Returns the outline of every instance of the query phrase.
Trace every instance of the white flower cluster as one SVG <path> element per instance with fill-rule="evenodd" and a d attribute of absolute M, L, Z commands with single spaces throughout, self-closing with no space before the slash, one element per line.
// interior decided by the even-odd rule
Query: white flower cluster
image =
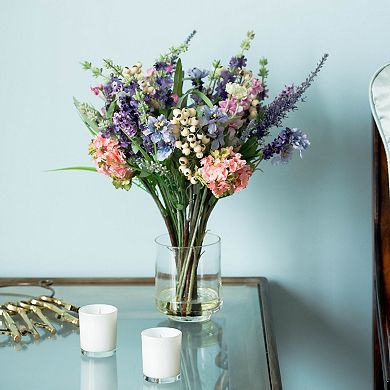
<path fill-rule="evenodd" d="M 234 97 L 235 99 L 240 100 L 245 99 L 243 98 L 247 97 L 247 88 L 239 84 L 228 82 L 226 86 L 226 92 Z"/>
<path fill-rule="evenodd" d="M 155 91 L 155 89 L 145 77 L 142 73 L 142 64 L 139 62 L 136 64 L 129 68 L 130 67 L 124 67 L 122 73 L 124 77 L 124 78 L 129 80 L 131 77 L 135 77 L 138 81 L 138 83 L 144 93 L 153 94 Z"/>
<path fill-rule="evenodd" d="M 197 174 L 198 168 L 196 167 L 195 166 L 194 173 L 188 166 L 189 161 L 188 161 L 187 157 L 183 156 L 182 155 L 179 159 L 180 166 L 179 167 L 180 172 L 192 183 L 190 184 L 196 184 L 198 181 Z"/>
<path fill-rule="evenodd" d="M 203 158 L 205 149 L 210 142 L 210 137 L 199 129 L 199 122 L 195 108 L 187 108 L 179 109 L 177 108 L 173 110 L 173 117 L 171 121 L 173 126 L 172 131 L 175 135 L 177 139 L 175 144 L 176 148 L 180 149 L 183 155 L 179 160 L 180 165 L 179 169 L 187 178 L 192 184 L 196 184 L 197 180 L 190 168 L 188 166 L 188 156 L 192 153 L 199 159 Z"/>

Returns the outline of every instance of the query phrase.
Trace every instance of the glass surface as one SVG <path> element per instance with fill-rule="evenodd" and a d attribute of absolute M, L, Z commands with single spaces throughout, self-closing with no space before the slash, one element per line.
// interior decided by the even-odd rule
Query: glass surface
<path fill-rule="evenodd" d="M 1 388 L 8 389 L 47 389 L 66 390 L 70 389 L 93 390 L 149 389 L 164 390 L 220 390 L 224 389 L 269 390 L 270 386 L 257 285 L 224 285 L 222 290 L 224 302 L 222 309 L 212 317 L 210 321 L 202 323 L 180 323 L 171 321 L 157 311 L 154 305 L 154 286 L 56 286 L 56 296 L 79 306 L 95 303 L 111 304 L 118 307 L 118 341 L 116 354 L 110 358 L 93 359 L 83 356 L 80 351 L 78 329 L 70 325 L 57 326 L 58 333 L 54 336 L 40 329 L 40 334 L 45 336 L 37 342 L 25 336 L 21 344 L 15 344 L 6 336 L 0 336 L 0 371 L 2 375 Z M 141 330 L 157 326 L 169 326 L 178 328 L 183 332 L 180 381 L 168 385 L 150 384 L 143 380 L 141 349 Z M 0 293 L 0 303 L 12 298 Z"/>

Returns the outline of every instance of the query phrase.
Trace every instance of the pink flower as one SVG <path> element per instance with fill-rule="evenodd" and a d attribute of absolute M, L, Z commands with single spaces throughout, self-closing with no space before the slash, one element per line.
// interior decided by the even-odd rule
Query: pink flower
<path fill-rule="evenodd" d="M 201 160 L 202 167 L 198 170 L 208 187 L 217 198 L 235 193 L 240 191 L 247 186 L 250 177 L 252 173 L 252 169 L 246 161 L 242 159 L 240 154 L 233 152 L 233 147 L 223 148 L 214 152 Z"/>
<path fill-rule="evenodd" d="M 164 69 L 165 69 L 166 72 L 171 73 L 173 72 L 174 68 L 173 64 L 167 64 Z"/>
<path fill-rule="evenodd" d="M 95 161 L 97 167 L 97 171 L 103 174 L 117 179 L 124 180 L 131 178 L 133 174 L 133 172 L 127 164 L 125 157 L 122 151 L 121 151 L 117 140 L 110 138 L 105 138 L 99 133 L 92 141 L 90 145 L 90 153 Z"/>
<path fill-rule="evenodd" d="M 173 100 L 174 103 L 176 104 L 179 100 L 180 99 L 178 95 L 174 94 L 171 95 L 173 96 L 171 96 Z"/>
<path fill-rule="evenodd" d="M 145 78 L 149 78 L 154 76 L 156 74 L 156 70 L 153 66 L 152 68 L 148 69 L 145 75 Z"/>
<path fill-rule="evenodd" d="M 219 104 L 220 108 L 225 112 L 231 115 L 238 114 L 236 113 L 240 113 L 244 110 L 243 109 L 240 104 L 237 109 L 237 102 L 234 97 L 230 97 L 232 98 L 222 101 L 220 101 Z"/>
<path fill-rule="evenodd" d="M 234 184 L 234 192 L 237 193 L 241 191 L 242 189 L 246 188 L 248 183 L 249 179 L 253 172 L 250 166 L 246 165 L 235 173 L 238 175 Z"/>
<path fill-rule="evenodd" d="M 99 84 L 95 86 L 91 86 L 90 88 L 91 92 L 95 94 L 97 97 L 100 93 L 100 92 L 103 88 L 103 84 Z"/>
<path fill-rule="evenodd" d="M 264 90 L 264 89 L 260 80 L 258 79 L 252 79 L 252 85 L 248 93 L 254 97 Z"/>

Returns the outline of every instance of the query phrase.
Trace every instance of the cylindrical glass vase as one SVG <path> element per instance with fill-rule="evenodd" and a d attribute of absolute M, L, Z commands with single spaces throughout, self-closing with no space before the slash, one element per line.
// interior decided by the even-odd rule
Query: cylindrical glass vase
<path fill-rule="evenodd" d="M 157 309 L 170 318 L 177 321 L 192 322 L 200 322 L 209 320 L 212 314 L 220 309 L 222 304 L 221 293 L 221 263 L 220 259 L 221 249 L 221 240 L 219 236 L 210 233 L 206 233 L 201 246 L 173 247 L 170 243 L 168 234 L 158 236 L 155 240 L 157 249 L 155 283 L 156 290 L 155 295 Z"/>

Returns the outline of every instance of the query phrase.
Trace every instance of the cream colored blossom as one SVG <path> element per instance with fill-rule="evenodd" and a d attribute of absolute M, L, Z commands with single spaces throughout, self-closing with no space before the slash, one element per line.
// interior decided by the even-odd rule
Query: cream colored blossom
<path fill-rule="evenodd" d="M 240 100 L 245 99 L 243 98 L 247 97 L 247 89 L 243 86 L 239 84 L 228 82 L 226 86 L 226 92 L 234 97 L 235 99 Z"/>

